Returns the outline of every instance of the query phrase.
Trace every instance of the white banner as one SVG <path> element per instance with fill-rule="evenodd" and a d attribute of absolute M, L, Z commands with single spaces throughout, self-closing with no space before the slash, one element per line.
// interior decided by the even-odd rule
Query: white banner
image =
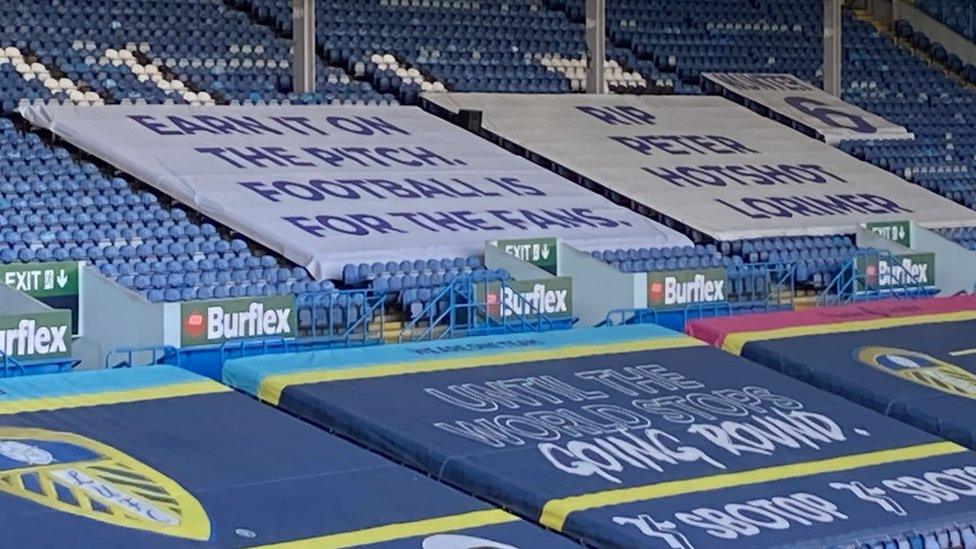
<path fill-rule="evenodd" d="M 719 89 L 728 97 L 746 104 L 755 103 L 772 112 L 774 117 L 779 117 L 814 132 L 829 144 L 836 145 L 843 139 L 913 139 L 914 135 L 905 128 L 890 122 L 881 117 L 850 104 L 790 74 L 728 73 L 703 73 L 702 77 Z"/>
<path fill-rule="evenodd" d="M 201 107 L 171 105 L 83 107 L 50 105 L 30 107 L 21 112 L 27 119 L 142 180 L 309 269 L 315 278 L 338 277 L 344 263 L 461 256 L 481 253 L 486 240 L 542 236 L 556 236 L 584 250 L 639 246 L 650 247 L 690 244 L 685 236 L 624 208 L 442 120 L 412 107 L 213 106 Z"/>
<path fill-rule="evenodd" d="M 642 205 L 722 240 L 769 236 L 853 233 L 860 222 L 910 219 L 935 227 L 976 224 L 976 212 L 955 203 L 722 98 L 711 96 L 540 95 L 429 93 L 425 99 L 448 110 L 483 110 L 483 128 L 505 139 Z"/>

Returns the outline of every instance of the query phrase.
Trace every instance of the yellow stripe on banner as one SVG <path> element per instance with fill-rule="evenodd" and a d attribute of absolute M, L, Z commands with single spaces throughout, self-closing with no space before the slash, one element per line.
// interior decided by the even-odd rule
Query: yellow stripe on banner
<path fill-rule="evenodd" d="M 745 345 L 750 342 L 778 339 L 801 336 L 818 335 L 864 331 L 878 329 L 900 327 L 921 324 L 963 321 L 976 319 L 976 311 L 959 311 L 961 312 L 930 314 L 905 317 L 889 318 L 788 327 L 776 329 L 740 332 L 727 334 L 722 345 L 722 349 L 735 354 L 740 355 Z"/>
<path fill-rule="evenodd" d="M 619 489 L 551 500 L 545 504 L 540 519 L 541 524 L 561 532 L 569 513 L 589 509 L 733 487 L 841 471 L 856 468 L 918 459 L 968 451 L 963 447 L 950 442 L 938 442 L 799 463 L 776 466 L 739 472 L 722 474 Z"/>
<path fill-rule="evenodd" d="M 366 529 L 262 546 L 263 548 L 286 549 L 324 548 L 338 549 L 385 542 L 417 536 L 422 536 L 484 526 L 519 521 L 517 517 L 499 509 L 490 509 L 415 521 L 385 525 Z"/>
<path fill-rule="evenodd" d="M 396 375 L 422 373 L 555 359 L 568 359 L 603 354 L 702 346 L 707 344 L 696 339 L 685 336 L 678 336 L 601 344 L 581 345 L 531 351 L 523 351 L 450 358 L 391 363 L 368 366 L 339 369 L 323 369 L 268 376 L 261 381 L 258 392 L 259 399 L 277 406 L 284 388 L 293 385 L 381 377 Z"/>
<path fill-rule="evenodd" d="M 228 387 L 212 381 L 194 381 L 188 382 L 129 390 L 110 391 L 77 395 L 68 395 L 45 398 L 12 400 L 4 402 L 0 401 L 0 415 L 42 411 L 124 403 L 205 394 L 227 392 L 233 390 Z"/>

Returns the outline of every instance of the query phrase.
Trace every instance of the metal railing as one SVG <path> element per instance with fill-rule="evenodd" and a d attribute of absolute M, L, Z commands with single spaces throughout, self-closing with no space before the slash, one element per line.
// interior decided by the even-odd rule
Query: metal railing
<path fill-rule="evenodd" d="M 55 368 L 61 372 L 72 369 L 80 364 L 80 360 L 74 359 L 69 357 L 57 359 L 19 360 L 7 354 L 0 352 L 0 378 L 12 377 L 26 375 L 31 368 Z"/>
<path fill-rule="evenodd" d="M 636 324 L 662 324 L 664 315 L 672 314 L 681 316 L 681 324 L 685 324 L 690 320 L 701 318 L 711 318 L 721 316 L 732 316 L 736 308 L 735 303 L 723 302 L 703 303 L 691 304 L 681 309 L 661 310 L 653 308 L 623 308 L 610 310 L 605 319 L 596 325 L 596 327 L 609 327 Z"/>
<path fill-rule="evenodd" d="M 220 365 L 229 358 L 289 351 L 298 348 L 306 349 L 366 345 L 381 342 L 383 335 L 386 303 L 388 299 L 387 293 L 367 290 L 337 290 L 297 294 L 295 304 L 297 324 L 295 331 L 296 338 L 271 337 L 267 338 L 249 338 L 187 348 L 162 345 L 117 348 L 107 352 L 105 359 L 105 368 L 116 368 L 156 364 L 163 360 L 172 359 L 177 366 L 184 364 L 187 354 L 199 352 L 216 352 Z"/>
<path fill-rule="evenodd" d="M 662 309 L 650 307 L 644 308 L 620 308 L 609 311 L 606 318 L 596 326 L 615 326 L 623 324 L 661 324 L 663 316 L 669 314 L 681 314 L 684 323 L 691 319 L 733 315 L 740 309 L 774 311 L 792 309 L 796 296 L 796 279 L 797 263 L 767 263 L 748 263 L 727 271 L 727 301 L 689 304 L 682 308 Z"/>
<path fill-rule="evenodd" d="M 862 273 L 858 266 L 860 261 L 866 265 L 873 262 L 876 266 L 881 259 L 895 265 L 899 263 L 897 257 L 887 250 L 859 250 L 844 264 L 818 297 L 816 302 L 816 306 L 831 306 L 853 302 L 871 300 L 888 297 L 899 298 L 912 298 L 927 297 L 933 293 L 933 288 L 924 284 L 909 270 L 903 270 L 905 280 L 899 278 L 892 284 L 881 286 L 878 281 L 872 281 L 866 272 Z"/>
<path fill-rule="evenodd" d="M 386 313 L 387 293 L 369 289 L 359 290 L 336 290 L 324 292 L 306 293 L 296 295 L 296 312 L 301 336 L 319 339 L 343 340 L 350 342 L 364 343 L 373 337 L 382 338 Z"/>
<path fill-rule="evenodd" d="M 104 365 L 106 369 L 115 368 L 123 368 L 135 366 L 155 364 L 174 355 L 178 366 L 180 357 L 178 348 L 166 345 L 156 345 L 158 346 L 130 347 L 124 347 L 113 349 L 106 354 Z M 137 357 L 149 355 L 148 361 L 143 360 L 139 360 L 137 365 Z M 113 363 L 113 357 L 125 357 L 121 361 Z"/>
<path fill-rule="evenodd" d="M 14 375 L 23 375 L 25 371 L 24 366 L 18 361 L 11 356 L 4 353 L 0 352 L 0 358 L 2 358 L 2 377 L 10 377 Z"/>
<path fill-rule="evenodd" d="M 482 335 L 496 333 L 540 332 L 555 329 L 557 323 L 544 314 L 533 304 L 516 292 L 511 292 L 516 307 L 512 307 L 504 297 L 510 288 L 508 279 L 485 272 L 458 277 L 432 297 L 423 308 L 401 331 L 398 341 L 418 341 L 474 335 Z"/>
<path fill-rule="evenodd" d="M 289 340 L 279 337 L 270 338 L 246 339 L 223 342 L 218 349 L 218 358 L 220 365 L 224 364 L 226 360 L 236 353 L 232 358 L 242 358 L 248 355 L 248 349 L 257 351 L 253 355 L 261 355 L 270 354 L 276 348 L 280 348 L 281 353 L 289 351 Z"/>

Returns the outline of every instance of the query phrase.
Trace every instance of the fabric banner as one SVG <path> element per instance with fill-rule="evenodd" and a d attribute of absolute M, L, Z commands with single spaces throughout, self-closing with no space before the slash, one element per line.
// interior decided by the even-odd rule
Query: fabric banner
<path fill-rule="evenodd" d="M 914 135 L 905 128 L 851 104 L 790 74 L 762 73 L 703 73 L 702 78 L 729 97 L 748 106 L 757 105 L 771 112 L 773 117 L 813 132 L 830 145 L 835 145 L 845 139 L 913 139 Z"/>
<path fill-rule="evenodd" d="M 742 316 L 738 324 L 730 319 L 699 320 L 689 323 L 689 330 L 734 353 L 840 395 L 934 434 L 971 448 L 976 447 L 976 425 L 972 420 L 976 412 L 976 302 L 976 295 L 918 300 L 898 300 L 800 312 Z"/>
<path fill-rule="evenodd" d="M 839 306 L 813 308 L 800 311 L 788 311 L 693 320 L 686 325 L 686 333 L 707 343 L 736 354 L 740 354 L 743 344 L 754 338 L 766 338 L 772 333 L 800 335 L 809 327 L 817 327 L 822 330 L 852 331 L 858 327 L 870 326 L 869 322 L 888 319 L 892 322 L 915 323 L 919 319 L 976 309 L 976 296 L 957 296 L 942 298 L 910 299 L 889 299 L 856 303 Z"/>
<path fill-rule="evenodd" d="M 858 224 L 872 221 L 915 220 L 929 227 L 976 225 L 976 212 L 779 124 L 719 96 L 668 96 L 471 94 L 425 94 L 425 100 L 453 113 L 461 109 L 482 111 L 483 128 L 504 140 L 637 203 L 721 240 L 774 236 L 853 233 Z"/>
<path fill-rule="evenodd" d="M 575 546 L 567 540 L 261 404 L 225 386 L 175 367 L 156 366 L 1 379 L 0 384 L 0 509 L 4 547 L 212 548 L 283 546 L 384 549 L 482 547 L 488 549 Z"/>
<path fill-rule="evenodd" d="M 691 241 L 675 232 L 414 107 L 234 106 L 205 107 L 154 105 L 90 107 L 33 105 L 21 112 L 29 120 L 102 159 L 309 269 L 315 278 L 338 278 L 345 263 L 480 255 L 488 239 L 532 237 L 540 233 L 558 237 L 583 250 L 684 245 Z"/>
<path fill-rule="evenodd" d="M 224 381 L 317 425 L 336 432 L 593 547 L 755 547 L 860 545 L 899 537 L 905 532 L 930 532 L 976 519 L 976 456 L 965 449 L 675 332 L 654 326 L 618 327 L 447 340 L 365 349 L 342 349 L 238 359 L 225 363 Z M 916 497 L 922 492 L 945 494 L 940 499 Z"/>

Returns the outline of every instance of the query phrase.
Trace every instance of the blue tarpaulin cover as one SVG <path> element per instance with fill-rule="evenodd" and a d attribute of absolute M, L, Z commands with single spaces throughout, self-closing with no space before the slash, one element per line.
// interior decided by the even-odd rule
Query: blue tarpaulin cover
<path fill-rule="evenodd" d="M 976 447 L 976 295 L 947 298 L 860 304 L 834 309 L 746 316 L 736 322 L 732 319 L 695 321 L 692 330 L 718 346 L 793 377 L 817 386 L 932 433 L 971 448 Z"/>
<path fill-rule="evenodd" d="M 976 539 L 969 525 L 976 517 L 976 455 L 956 445 L 682 335 L 651 325 L 526 334 L 238 359 L 225 365 L 224 380 L 292 413 L 427 472 L 440 479 L 592 545 L 604 547 L 760 547 L 894 541 L 925 543 L 924 535 Z"/>
<path fill-rule="evenodd" d="M 261 404 L 218 383 L 169 366 L 22 377 L 0 380 L 0 547 L 225 547 L 273 545 L 277 547 L 367 547 L 433 549 L 461 547 L 570 547 L 572 542 Z"/>

